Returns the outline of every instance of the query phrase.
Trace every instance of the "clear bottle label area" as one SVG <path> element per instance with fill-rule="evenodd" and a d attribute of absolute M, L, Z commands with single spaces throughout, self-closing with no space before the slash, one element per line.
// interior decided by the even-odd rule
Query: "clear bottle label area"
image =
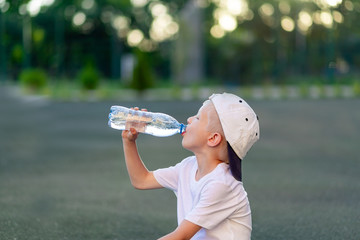
<path fill-rule="evenodd" d="M 177 133 L 183 133 L 186 127 L 184 124 L 180 124 L 177 120 L 170 116 L 166 114 L 132 110 L 124 107 L 118 106 L 112 106 L 111 111 L 109 115 L 109 126 L 115 129 L 122 130 L 128 130 L 131 128 L 133 128 L 140 132 L 160 137 L 164 137 L 173 135 Z"/>
<path fill-rule="evenodd" d="M 125 128 L 126 130 L 130 130 L 130 128 L 134 128 L 139 132 L 146 132 L 146 129 L 149 123 L 151 123 L 152 119 L 151 114 L 146 112 L 140 111 L 132 111 L 132 113 L 127 114 L 126 119 Z"/>

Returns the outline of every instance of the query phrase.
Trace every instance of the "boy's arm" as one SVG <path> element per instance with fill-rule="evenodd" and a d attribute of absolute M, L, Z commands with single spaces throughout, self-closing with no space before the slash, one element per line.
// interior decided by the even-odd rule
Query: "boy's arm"
<path fill-rule="evenodd" d="M 186 220 L 183 220 L 179 226 L 172 232 L 165 236 L 157 240 L 188 240 L 192 238 L 202 227 L 191 222 Z"/>
<path fill-rule="evenodd" d="M 125 159 L 127 169 L 132 185 L 137 189 L 146 189 L 163 188 L 157 181 L 154 176 L 152 172 L 148 171 L 141 159 L 138 152 L 136 144 L 136 140 L 139 133 L 133 128 L 129 130 L 125 130 L 122 132 L 123 144 Z"/>

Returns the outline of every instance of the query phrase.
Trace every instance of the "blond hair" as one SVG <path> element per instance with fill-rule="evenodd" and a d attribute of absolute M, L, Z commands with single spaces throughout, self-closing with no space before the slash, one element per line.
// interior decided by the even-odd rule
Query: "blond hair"
<path fill-rule="evenodd" d="M 227 142 L 224 133 L 220 120 L 214 105 L 210 100 L 208 100 L 204 102 L 203 107 L 207 106 L 209 109 L 208 113 L 207 111 L 208 116 L 208 120 L 207 131 L 220 134 L 223 140 L 221 141 L 219 151 L 219 156 L 222 161 L 228 163 L 228 157 Z"/>

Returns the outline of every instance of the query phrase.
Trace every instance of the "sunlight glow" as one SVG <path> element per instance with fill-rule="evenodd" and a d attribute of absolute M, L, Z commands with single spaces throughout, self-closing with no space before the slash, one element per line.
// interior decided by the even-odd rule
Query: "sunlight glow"
<path fill-rule="evenodd" d="M 21 6 L 20 4 L 18 11 L 20 15 L 25 15 L 27 12 L 27 8 L 26 4 L 22 4 Z"/>
<path fill-rule="evenodd" d="M 130 21 L 127 17 L 123 16 L 118 16 L 114 18 L 111 23 L 113 27 L 117 32 L 117 35 L 121 38 L 126 36 L 129 30 L 130 22 Z"/>
<path fill-rule="evenodd" d="M 342 0 L 325 0 L 325 1 L 328 5 L 332 7 L 336 7 L 338 5 L 342 3 Z"/>
<path fill-rule="evenodd" d="M 139 45 L 144 38 L 144 34 L 140 30 L 136 29 L 134 30 L 133 30 L 128 34 L 127 38 L 127 42 L 129 45 L 130 46 L 134 47 Z"/>
<path fill-rule="evenodd" d="M 353 11 L 354 10 L 354 6 L 352 2 L 348 0 L 344 2 L 344 4 L 345 8 L 349 11 Z"/>
<path fill-rule="evenodd" d="M 282 14 L 286 15 L 290 14 L 291 8 L 288 2 L 282 1 L 279 4 L 279 9 Z"/>
<path fill-rule="evenodd" d="M 7 12 L 10 7 L 10 5 L 7 1 L 3 0 L 0 0 L 0 8 L 1 12 L 5 13 L 6 12 Z"/>
<path fill-rule="evenodd" d="M 80 12 L 76 13 L 73 17 L 72 21 L 75 26 L 80 26 L 84 24 L 86 20 L 86 16 L 83 12 Z"/>
<path fill-rule="evenodd" d="M 301 11 L 299 14 L 299 21 L 305 26 L 309 28 L 313 23 L 311 15 L 307 12 L 305 11 Z"/>
<path fill-rule="evenodd" d="M 294 20 L 291 18 L 287 16 L 286 16 L 281 19 L 281 25 L 284 30 L 288 32 L 292 32 L 294 30 L 295 26 Z"/>
<path fill-rule="evenodd" d="M 215 5 L 216 7 L 213 12 L 214 21 L 214 25 L 212 27 L 210 32 L 213 37 L 217 38 L 221 38 L 225 36 L 226 32 L 232 32 L 237 28 L 239 23 L 241 23 L 246 20 L 252 20 L 254 15 L 252 11 L 249 8 L 247 0 L 211 0 Z"/>
<path fill-rule="evenodd" d="M 272 16 L 274 13 L 274 7 L 269 3 L 264 3 L 264 5 L 263 3 L 259 9 L 260 16 L 261 15 L 267 17 Z"/>
<path fill-rule="evenodd" d="M 150 32 L 150 36 L 154 41 L 161 42 L 171 38 L 172 37 L 179 31 L 179 27 L 178 25 L 169 14 L 162 14 L 154 19 L 151 25 Z"/>
<path fill-rule="evenodd" d="M 265 24 L 271 27 L 275 27 L 275 19 L 273 15 L 275 10 L 273 6 L 269 3 L 263 3 L 258 10 L 259 14 L 260 15 L 262 19 Z"/>
<path fill-rule="evenodd" d="M 159 2 L 154 2 L 149 5 L 149 7 L 150 11 L 154 19 L 152 21 L 149 33 L 152 40 L 156 42 L 161 42 L 167 40 L 171 38 L 176 34 L 178 33 L 179 29 L 179 25 L 175 22 L 173 18 L 168 12 L 168 7 L 165 5 Z"/>
<path fill-rule="evenodd" d="M 54 2 L 56 0 L 32 0 L 28 2 L 26 6 L 27 10 L 30 15 L 30 16 L 34 16 L 38 15 L 40 11 L 43 6 L 51 6 Z"/>
<path fill-rule="evenodd" d="M 295 17 L 290 4 L 288 0 L 278 0 L 277 3 L 271 2 L 264 2 L 257 10 L 264 23 L 270 27 L 275 28 L 279 26 L 285 31 L 292 32 L 296 29 L 301 33 L 305 35 L 314 24 L 322 25 L 328 28 L 333 27 L 334 23 L 344 23 L 344 17 L 342 13 L 333 9 L 342 4 L 344 9 L 349 11 L 355 9 L 352 0 L 303 0 L 301 1 L 312 2 L 317 5 L 319 10 L 310 13 L 308 9 L 301 10 Z M 150 29 L 147 37 L 139 29 L 131 30 L 131 20 L 123 16 L 111 16 L 111 24 L 117 32 L 118 36 L 122 38 L 127 37 L 128 45 L 146 49 L 154 49 L 158 43 L 174 38 L 179 31 L 179 25 L 172 15 L 170 9 L 171 5 L 165 2 L 161 2 L 157 0 L 130 0 L 133 7 L 146 7 L 152 15 L 152 21 L 150 24 Z M 210 30 L 210 34 L 215 38 L 223 38 L 227 33 L 235 31 L 241 23 L 254 19 L 254 12 L 249 7 L 249 0 L 194 0 L 197 7 L 206 7 L 213 3 L 214 7 L 213 14 L 214 23 Z M 83 13 L 77 13 L 73 18 L 74 25 L 80 25 L 86 23 L 86 15 Z M 90 7 L 97 0 L 81 0 L 83 4 L 87 3 Z M 53 0 L 30 0 L 30 2 L 45 1 L 55 1 Z M 5 0 L 0 0 L 0 5 Z M 249 38 L 250 43 L 253 38 Z"/>
<path fill-rule="evenodd" d="M 230 32 L 235 30 L 237 26 L 237 22 L 235 18 L 230 14 L 224 12 L 223 11 L 219 17 L 219 25 L 226 31 Z"/>
<path fill-rule="evenodd" d="M 321 13 L 321 11 L 316 11 L 315 13 L 314 11 L 312 18 L 314 23 L 320 25 L 322 25 L 322 22 L 320 17 Z"/>
<path fill-rule="evenodd" d="M 92 9 L 95 5 L 95 0 L 83 0 L 81 4 L 82 8 L 86 10 Z"/>
<path fill-rule="evenodd" d="M 129 21 L 127 17 L 123 16 L 117 16 L 117 17 L 113 19 L 112 24 L 113 27 L 118 30 L 123 30 L 128 28 L 129 26 Z"/>
<path fill-rule="evenodd" d="M 302 33 L 306 34 L 306 33 L 311 26 L 313 25 L 313 21 L 311 16 L 308 12 L 304 11 L 301 11 L 299 14 L 299 19 L 298 17 L 297 25 L 299 29 Z"/>
<path fill-rule="evenodd" d="M 226 7 L 229 12 L 234 15 L 237 16 L 246 14 L 246 13 L 248 9 L 248 3 L 244 1 L 238 0 L 227 0 L 226 3 Z"/>
<path fill-rule="evenodd" d="M 209 6 L 210 5 L 210 1 L 206 0 L 196 0 L 195 2 L 196 6 L 200 7 L 201 8 L 205 8 Z"/>
<path fill-rule="evenodd" d="M 138 8 L 143 7 L 149 2 L 149 1 L 150 0 L 131 0 L 131 4 L 135 7 L 140 7 Z"/>
<path fill-rule="evenodd" d="M 330 7 L 336 7 L 342 3 L 342 0 L 315 0 L 317 1 L 313 1 L 322 9 L 328 9 Z"/>
<path fill-rule="evenodd" d="M 343 15 L 338 11 L 333 11 L 333 18 L 335 22 L 339 23 L 343 23 L 344 19 Z"/>
<path fill-rule="evenodd" d="M 155 3 L 150 5 L 150 10 L 153 17 L 157 17 L 167 13 L 168 9 L 167 8 L 164 4 L 160 3 L 156 2 L 158 3 Z"/>
<path fill-rule="evenodd" d="M 222 38 L 225 34 L 225 32 L 223 28 L 219 25 L 214 25 L 210 30 L 211 35 L 216 38 Z"/>
<path fill-rule="evenodd" d="M 147 39 L 143 39 L 139 45 L 139 47 L 142 51 L 149 52 L 156 50 L 157 46 L 157 44 L 151 40 Z"/>
<path fill-rule="evenodd" d="M 320 18 L 323 25 L 328 28 L 331 28 L 333 24 L 333 17 L 330 12 L 326 11 L 322 11 L 320 15 Z"/>

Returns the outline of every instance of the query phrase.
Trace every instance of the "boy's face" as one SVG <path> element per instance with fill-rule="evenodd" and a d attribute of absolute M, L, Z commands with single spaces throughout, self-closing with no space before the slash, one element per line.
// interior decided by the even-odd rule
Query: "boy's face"
<path fill-rule="evenodd" d="M 198 111 L 197 115 L 188 118 L 187 123 L 188 123 L 185 134 L 184 133 L 182 143 L 183 147 L 195 153 L 202 150 L 207 143 L 208 137 L 210 133 L 208 125 L 209 125 L 210 120 L 209 118 L 213 115 L 211 114 L 216 114 L 215 109 L 211 102 L 207 101 Z"/>

